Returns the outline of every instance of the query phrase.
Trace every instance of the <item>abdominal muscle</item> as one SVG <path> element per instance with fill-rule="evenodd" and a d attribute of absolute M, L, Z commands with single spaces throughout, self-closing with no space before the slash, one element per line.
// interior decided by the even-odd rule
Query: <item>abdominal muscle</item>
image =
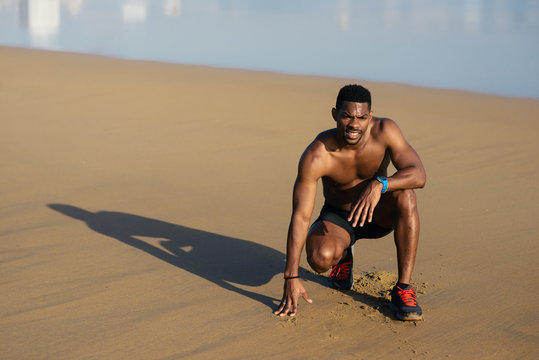
<path fill-rule="evenodd" d="M 369 179 L 357 179 L 347 184 L 340 184 L 328 177 L 322 178 L 323 190 L 325 201 L 331 205 L 350 212 L 352 205 L 359 197 L 362 191 L 368 183 Z"/>

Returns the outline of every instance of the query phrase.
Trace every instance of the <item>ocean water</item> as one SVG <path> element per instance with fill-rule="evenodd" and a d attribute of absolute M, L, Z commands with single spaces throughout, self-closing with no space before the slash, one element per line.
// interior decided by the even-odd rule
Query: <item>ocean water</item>
<path fill-rule="evenodd" d="M 539 0 L 215 0 L 0 0 L 0 45 L 97 54 L 130 59 L 139 59 L 291 73 L 344 77 L 350 79 L 403 83 L 434 87 L 459 89 L 510 96 L 539 98 Z"/>

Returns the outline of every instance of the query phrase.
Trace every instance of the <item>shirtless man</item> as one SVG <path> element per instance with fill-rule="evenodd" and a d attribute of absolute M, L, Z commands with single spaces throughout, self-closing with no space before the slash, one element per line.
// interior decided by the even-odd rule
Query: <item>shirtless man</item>
<path fill-rule="evenodd" d="M 333 286 L 339 289 L 350 289 L 353 284 L 353 244 L 359 238 L 379 238 L 393 231 L 398 261 L 398 281 L 391 293 L 391 306 L 400 320 L 418 320 L 422 318 L 422 311 L 417 302 L 415 291 L 410 285 L 419 237 L 419 220 L 414 189 L 424 187 L 426 180 L 425 170 L 418 155 L 406 141 L 396 123 L 389 119 L 374 117 L 371 108 L 371 96 L 368 90 L 358 85 L 347 85 L 340 90 L 332 115 L 337 127 L 320 133 L 304 152 L 300 160 L 293 192 L 293 210 L 288 233 L 284 293 L 279 308 L 273 313 L 283 316 L 296 314 L 300 295 L 308 302 L 312 302 L 299 278 L 298 273 L 301 252 L 305 244 L 309 264 L 318 274 L 332 269 L 330 276 Z M 318 179 L 322 179 L 325 203 L 318 218 L 308 229 L 314 206 Z M 397 170 L 392 176 L 386 177 L 390 159 Z"/>

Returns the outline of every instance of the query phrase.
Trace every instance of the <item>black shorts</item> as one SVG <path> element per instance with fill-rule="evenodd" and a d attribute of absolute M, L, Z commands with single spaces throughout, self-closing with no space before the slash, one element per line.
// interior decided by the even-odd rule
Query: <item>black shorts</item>
<path fill-rule="evenodd" d="M 350 235 L 352 245 L 359 239 L 365 238 L 372 239 L 380 238 L 392 232 L 393 229 L 382 227 L 372 222 L 367 222 L 361 227 L 358 225 L 354 228 L 348 220 L 349 212 L 333 206 L 326 202 L 321 210 L 319 217 L 315 221 L 313 225 L 322 220 L 330 222 L 346 230 Z"/>

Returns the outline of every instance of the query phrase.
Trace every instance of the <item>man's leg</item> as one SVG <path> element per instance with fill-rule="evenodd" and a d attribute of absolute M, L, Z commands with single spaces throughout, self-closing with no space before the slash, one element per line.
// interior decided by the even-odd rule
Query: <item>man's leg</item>
<path fill-rule="evenodd" d="M 319 273 L 325 272 L 338 263 L 343 257 L 347 255 L 345 251 L 350 245 L 351 239 L 348 231 L 337 225 L 328 221 L 317 221 L 312 226 L 307 237 L 306 246 L 307 259 L 312 269 Z"/>
<path fill-rule="evenodd" d="M 398 190 L 383 195 L 374 213 L 374 221 L 379 225 L 388 228 L 394 228 L 394 237 L 397 253 L 399 282 L 409 284 L 414 266 L 418 244 L 420 225 L 415 194 L 413 190 Z"/>
<path fill-rule="evenodd" d="M 422 310 L 417 302 L 415 290 L 411 287 L 410 282 L 412 272 L 414 267 L 418 243 L 419 233 L 419 218 L 418 214 L 415 194 L 413 190 L 402 190 L 389 193 L 383 196 L 375 211 L 374 217 L 377 224 L 385 227 L 394 226 L 394 236 L 397 252 L 399 280 L 391 292 L 391 300 L 390 305 L 395 311 L 396 317 L 401 320 L 407 320 L 416 321 L 422 319 Z"/>

